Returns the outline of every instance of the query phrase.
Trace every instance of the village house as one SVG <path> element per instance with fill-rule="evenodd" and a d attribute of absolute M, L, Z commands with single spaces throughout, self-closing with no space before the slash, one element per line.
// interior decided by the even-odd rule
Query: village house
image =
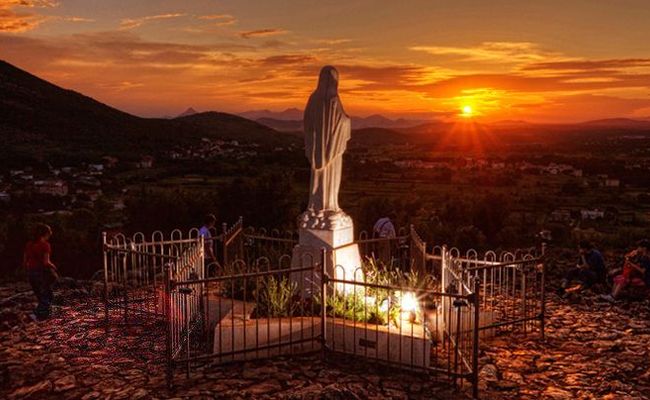
<path fill-rule="evenodd" d="M 26 172 L 23 173 L 13 177 L 16 183 L 28 184 L 32 182 L 34 178 L 34 175 L 30 173 Z"/>
<path fill-rule="evenodd" d="M 154 158 L 152 156 L 144 155 L 138 163 L 136 163 L 136 166 L 141 169 L 148 169 L 153 167 Z"/>
<path fill-rule="evenodd" d="M 595 208 L 597 209 L 583 209 L 580 211 L 581 219 L 584 220 L 592 220 L 603 219 L 605 216 L 605 211 Z"/>
<path fill-rule="evenodd" d="M 77 185 L 93 187 L 100 187 L 101 183 L 96 177 L 88 175 L 82 175 L 78 177 L 77 178 L 75 182 Z"/>
<path fill-rule="evenodd" d="M 561 223 L 571 222 L 572 218 L 571 217 L 571 211 L 568 209 L 556 209 L 551 213 L 550 217 L 550 221 L 555 222 L 563 222 Z"/>
<path fill-rule="evenodd" d="M 100 175 L 103 173 L 104 169 L 104 165 L 102 164 L 89 164 L 87 169 L 90 174 L 93 175 Z"/>
<path fill-rule="evenodd" d="M 48 180 L 41 180 L 35 181 L 33 189 L 34 193 L 45 195 L 49 195 L 53 196 L 62 197 L 67 195 L 69 190 L 68 185 L 65 181 L 58 179 L 52 179 Z"/>
<path fill-rule="evenodd" d="M 120 160 L 116 157 L 110 156 L 104 156 L 102 159 L 104 167 L 108 169 L 113 168 L 116 166 L 119 161 Z"/>
<path fill-rule="evenodd" d="M 77 189 L 76 193 L 77 195 L 79 200 L 87 200 L 93 202 L 97 201 L 103 194 L 101 189 Z"/>

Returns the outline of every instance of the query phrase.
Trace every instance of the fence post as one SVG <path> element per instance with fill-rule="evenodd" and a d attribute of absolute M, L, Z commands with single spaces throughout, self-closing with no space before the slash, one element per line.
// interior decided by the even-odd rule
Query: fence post
<path fill-rule="evenodd" d="M 473 337 L 472 360 L 472 395 L 474 399 L 479 399 L 479 342 L 480 338 L 479 334 L 480 322 L 480 298 L 479 294 L 481 289 L 481 282 L 479 277 L 475 275 L 473 285 L 473 296 L 474 316 Z"/>
<path fill-rule="evenodd" d="M 104 319 L 106 332 L 108 333 L 109 329 L 109 309 L 108 286 L 108 259 L 107 250 L 108 252 L 107 243 L 107 234 L 105 231 L 102 234 L 103 264 L 104 274 L 103 290 L 104 302 Z"/>
<path fill-rule="evenodd" d="M 227 234 L 228 228 L 227 230 L 227 225 L 226 223 L 222 223 L 222 245 L 223 267 L 225 268 L 227 265 L 227 241 L 228 239 Z"/>
<path fill-rule="evenodd" d="M 527 276 L 526 269 L 527 265 L 523 264 L 519 264 L 521 271 L 522 275 L 521 280 L 521 287 L 522 295 L 521 293 L 522 301 L 522 317 L 524 320 L 522 324 L 524 334 L 528 333 L 527 332 L 527 321 L 525 320 L 527 317 L 527 296 L 526 292 L 527 288 Z"/>
<path fill-rule="evenodd" d="M 128 253 L 122 253 L 123 261 L 123 280 L 122 285 L 124 306 L 123 315 L 124 322 L 127 323 L 128 321 L 128 291 L 127 289 L 129 285 L 128 270 L 128 266 L 127 268 L 128 263 L 127 259 L 128 257 Z"/>
<path fill-rule="evenodd" d="M 540 307 L 540 329 L 541 339 L 545 341 L 545 313 L 546 309 L 545 298 L 546 261 L 546 244 L 544 241 L 542 244 L 542 260 L 541 283 L 541 289 L 540 299 L 541 303 Z"/>
<path fill-rule="evenodd" d="M 441 279 L 442 291 L 446 293 L 447 287 L 447 279 L 446 272 L 448 268 L 447 261 L 447 249 L 446 245 L 443 245 L 441 249 Z"/>
<path fill-rule="evenodd" d="M 326 357 L 326 348 L 327 344 L 326 331 L 326 324 L 327 320 L 326 316 L 327 306 L 327 285 L 329 280 L 329 276 L 327 275 L 326 262 L 326 249 L 322 247 L 321 254 L 321 346 L 322 358 L 325 359 Z"/>
<path fill-rule="evenodd" d="M 164 286 L 165 290 L 164 297 L 165 295 L 165 308 L 166 338 L 166 378 L 168 389 L 172 389 L 173 385 L 173 370 L 172 347 L 172 306 L 171 291 L 172 291 L 170 266 L 167 262 L 164 267 L 164 276 L 165 282 Z"/>
<path fill-rule="evenodd" d="M 199 297 L 203 313 L 203 318 L 202 325 L 206 341 L 209 337 L 209 304 L 208 287 L 208 283 L 204 282 L 200 284 L 201 292 Z M 206 272 L 205 257 L 205 241 L 203 236 L 199 235 L 199 240 L 198 244 L 200 249 L 198 253 L 199 261 L 199 266 L 201 273 L 200 279 L 204 279 L 210 275 Z"/>

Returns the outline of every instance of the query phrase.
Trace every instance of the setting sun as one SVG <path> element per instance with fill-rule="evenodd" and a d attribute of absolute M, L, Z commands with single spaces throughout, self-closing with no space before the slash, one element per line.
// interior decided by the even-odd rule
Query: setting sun
<path fill-rule="evenodd" d="M 462 107 L 462 116 L 465 117 L 469 118 L 470 117 L 473 115 L 473 111 L 472 106 L 468 105 L 466 105 Z"/>

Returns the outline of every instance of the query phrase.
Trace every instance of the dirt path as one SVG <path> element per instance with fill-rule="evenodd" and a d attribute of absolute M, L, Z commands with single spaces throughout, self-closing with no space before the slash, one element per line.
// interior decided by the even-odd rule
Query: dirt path
<path fill-rule="evenodd" d="M 97 318 L 66 305 L 59 307 L 51 321 L 35 323 L 29 319 L 28 312 L 33 305 L 30 293 L 14 295 L 27 289 L 24 284 L 0 285 L 0 301 L 15 296 L 0 307 L 0 398 L 17 399 L 110 399 L 193 398 L 363 399 L 367 398 L 460 399 L 466 397 L 447 386 L 416 375 L 389 370 L 361 362 L 324 362 L 317 356 L 294 359 L 278 359 L 195 371 L 188 380 L 180 370 L 175 376 L 176 388 L 172 393 L 166 390 L 162 363 L 163 343 L 151 347 L 158 332 L 154 327 L 133 327 L 115 330 L 107 336 Z M 548 340 L 541 343 L 535 335 L 516 339 L 501 338 L 483 344 L 481 362 L 482 399 L 650 399 L 650 303 L 635 302 L 623 307 L 592 303 L 589 299 L 581 304 L 570 304 L 550 295 L 549 305 Z M 68 298 L 75 296 L 73 290 L 65 293 Z"/>

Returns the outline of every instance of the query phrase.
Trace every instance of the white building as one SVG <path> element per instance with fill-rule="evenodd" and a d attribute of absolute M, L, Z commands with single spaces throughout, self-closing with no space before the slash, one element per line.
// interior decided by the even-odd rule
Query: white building
<path fill-rule="evenodd" d="M 49 195 L 61 197 L 68 195 L 68 186 L 66 182 L 62 180 L 40 180 L 34 182 L 34 192 L 36 193 Z"/>
<path fill-rule="evenodd" d="M 587 209 L 584 209 L 580 211 L 582 220 L 593 220 L 602 219 L 605 217 L 605 213 L 603 210 L 595 209 L 591 210 Z"/>

